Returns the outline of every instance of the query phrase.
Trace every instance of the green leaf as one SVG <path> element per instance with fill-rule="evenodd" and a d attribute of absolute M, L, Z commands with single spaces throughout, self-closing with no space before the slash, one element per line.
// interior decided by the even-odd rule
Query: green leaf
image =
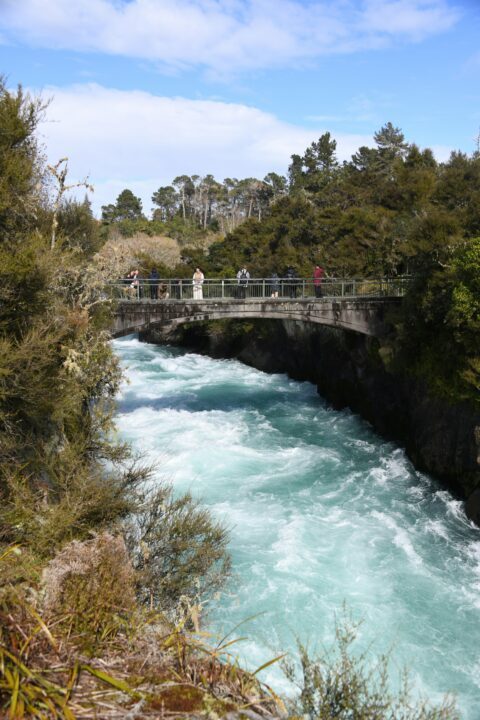
<path fill-rule="evenodd" d="M 81 669 L 86 671 L 104 682 L 117 689 L 130 695 L 134 695 L 138 696 L 140 694 L 131 688 L 126 681 L 112 676 L 98 669 L 88 665 L 82 665 Z"/>
<path fill-rule="evenodd" d="M 286 652 L 274 658 L 265 663 L 255 670 L 252 674 L 254 676 L 264 669 L 268 667 L 282 659 L 286 656 Z"/>

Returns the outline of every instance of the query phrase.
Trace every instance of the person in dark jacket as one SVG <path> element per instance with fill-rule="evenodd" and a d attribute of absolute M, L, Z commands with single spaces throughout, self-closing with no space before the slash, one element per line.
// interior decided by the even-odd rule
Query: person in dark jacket
<path fill-rule="evenodd" d="M 157 269 L 153 268 L 150 273 L 149 280 L 150 291 L 150 295 L 151 299 L 157 300 L 158 299 L 159 275 Z"/>
<path fill-rule="evenodd" d="M 276 272 L 272 272 L 271 276 L 269 279 L 269 287 L 271 298 L 278 298 L 279 294 L 280 284 L 280 280 L 278 275 Z"/>
<path fill-rule="evenodd" d="M 297 280 L 298 276 L 295 270 L 292 266 L 289 266 L 286 271 L 285 276 L 285 294 L 289 296 L 292 299 L 296 298 L 297 294 Z"/>

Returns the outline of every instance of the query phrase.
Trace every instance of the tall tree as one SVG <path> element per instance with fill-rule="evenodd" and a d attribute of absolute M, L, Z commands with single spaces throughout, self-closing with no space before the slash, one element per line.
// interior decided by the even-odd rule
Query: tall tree
<path fill-rule="evenodd" d="M 179 197 L 174 187 L 170 185 L 171 186 L 161 186 L 152 196 L 152 202 L 157 206 L 159 215 L 161 220 L 166 221 L 172 218 L 177 208 Z M 154 212 L 155 219 L 157 216 L 157 209 Z"/>
<path fill-rule="evenodd" d="M 280 197 L 286 194 L 287 190 L 287 180 L 284 175 L 280 175 L 274 172 L 270 172 L 264 177 L 264 181 L 271 189 L 271 196 L 273 201 L 275 201 Z"/>
<path fill-rule="evenodd" d="M 20 85 L 15 93 L 8 90 L 5 77 L 0 76 L 0 235 L 3 242 L 13 240 L 17 233 L 29 226 L 38 213 L 40 202 L 39 194 L 44 191 L 44 185 L 41 181 L 42 169 L 42 159 L 38 152 L 35 131 L 42 118 L 46 104 L 40 99 L 34 99 L 24 92 Z"/>
<path fill-rule="evenodd" d="M 118 196 L 115 205 L 102 206 L 102 220 L 107 223 L 116 222 L 124 220 L 137 220 L 143 218 L 141 199 L 135 196 L 131 190 L 125 188 Z"/>
<path fill-rule="evenodd" d="M 297 154 L 293 154 L 291 157 L 291 162 L 288 168 L 288 185 L 290 193 L 294 193 L 298 192 L 302 189 L 303 185 L 303 160 L 301 156 Z"/>
<path fill-rule="evenodd" d="M 408 149 L 408 143 L 405 142 L 405 138 L 402 132 L 399 128 L 393 126 L 391 122 L 389 122 L 374 134 L 374 139 L 377 145 L 376 168 L 378 172 L 388 176 L 391 180 L 392 171 L 395 160 L 404 158 Z"/>
<path fill-rule="evenodd" d="M 317 142 L 313 142 L 305 152 L 303 159 L 303 163 L 306 168 L 307 175 L 318 173 L 330 174 L 334 168 L 338 167 L 338 161 L 336 155 L 336 140 L 331 138 L 331 134 L 327 132 L 321 136 Z"/>
<path fill-rule="evenodd" d="M 172 185 L 177 188 L 180 198 L 183 219 L 185 222 L 187 215 L 187 209 L 195 192 L 195 187 L 192 178 L 187 175 L 182 175 L 176 177 L 173 181 Z"/>

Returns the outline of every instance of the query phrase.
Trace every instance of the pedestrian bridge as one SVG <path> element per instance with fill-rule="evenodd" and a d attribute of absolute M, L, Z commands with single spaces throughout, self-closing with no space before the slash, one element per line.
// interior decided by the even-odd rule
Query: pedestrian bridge
<path fill-rule="evenodd" d="M 386 280 L 325 280 L 320 289 L 313 286 L 312 280 L 298 279 L 273 285 L 270 280 L 250 280 L 248 285 L 242 287 L 236 281 L 228 280 L 205 281 L 201 288 L 192 288 L 192 280 L 160 280 L 152 282 L 141 281 L 134 284 L 116 283 L 109 288 L 116 301 L 112 331 L 113 338 L 153 329 L 157 329 L 167 334 L 182 324 L 229 319 L 249 320 L 254 319 L 273 319 L 297 321 L 318 324 L 356 332 L 369 336 L 380 336 L 386 332 L 385 315 L 387 309 L 399 302 L 406 292 L 407 283 L 404 279 Z"/>

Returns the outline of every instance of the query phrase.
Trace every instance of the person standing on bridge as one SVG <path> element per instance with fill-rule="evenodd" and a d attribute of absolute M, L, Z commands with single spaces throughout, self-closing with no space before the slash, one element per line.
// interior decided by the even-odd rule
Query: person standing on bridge
<path fill-rule="evenodd" d="M 199 300 L 203 299 L 203 290 L 202 286 L 204 282 L 204 275 L 202 271 L 197 267 L 193 275 L 193 282 L 192 280 L 193 288 L 193 297 L 195 300 Z"/>
<path fill-rule="evenodd" d="M 316 298 L 322 298 L 322 282 L 325 275 L 325 271 L 321 266 L 317 264 L 314 270 L 314 289 Z"/>
<path fill-rule="evenodd" d="M 137 299 L 141 298 L 140 297 L 140 282 L 139 269 L 131 271 L 131 286 L 130 284 L 131 291 L 131 295 Z"/>
<path fill-rule="evenodd" d="M 269 279 L 269 283 L 271 298 L 279 298 L 280 280 L 278 275 L 276 272 L 272 272 L 271 276 Z"/>
<path fill-rule="evenodd" d="M 150 295 L 151 299 L 156 300 L 158 299 L 159 275 L 157 269 L 153 268 L 150 273 L 149 279 L 149 283 Z"/>
<path fill-rule="evenodd" d="M 250 275 L 247 269 L 244 267 L 238 271 L 236 276 L 238 281 L 238 299 L 245 299 L 247 290 L 248 282 L 250 278 Z"/>
<path fill-rule="evenodd" d="M 292 265 L 289 265 L 285 273 L 285 292 L 291 299 L 295 299 L 297 295 L 297 289 L 298 277 L 296 272 Z"/>

